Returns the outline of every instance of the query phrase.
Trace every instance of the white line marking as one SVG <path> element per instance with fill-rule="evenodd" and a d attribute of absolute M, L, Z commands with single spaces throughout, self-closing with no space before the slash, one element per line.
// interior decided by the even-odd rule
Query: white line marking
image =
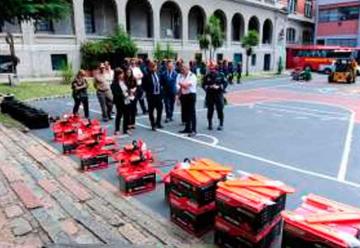
<path fill-rule="evenodd" d="M 233 149 L 218 145 L 214 145 L 195 139 L 183 136 L 169 131 L 163 130 L 158 130 L 158 132 L 172 136 L 189 141 L 195 143 L 210 147 L 215 149 L 223 151 L 240 156 L 248 158 L 269 164 L 274 166 L 280 168 L 292 171 L 311 176 L 327 180 L 336 182 L 342 184 L 351 186 L 356 188 L 360 188 L 360 184 L 344 180 L 341 181 L 334 177 L 327 175 L 299 168 L 289 165 L 274 161 L 254 155 L 247 153 L 241 152 Z M 151 127 L 140 123 L 137 123 L 138 126 L 148 129 Z"/>
<path fill-rule="evenodd" d="M 308 108 L 295 106 L 285 105 L 277 103 L 273 103 L 269 102 L 270 103 L 263 104 L 267 106 L 272 106 L 276 107 L 292 109 L 296 110 L 300 110 L 312 112 L 328 114 L 331 114 L 344 116 L 348 116 L 350 115 L 346 112 L 347 113 L 342 112 L 330 111 L 325 111 L 317 109 L 312 108 Z"/>
<path fill-rule="evenodd" d="M 342 159 L 341 162 L 337 177 L 338 180 L 340 181 L 344 181 L 346 176 L 349 159 L 351 150 L 351 146 L 353 138 L 353 132 L 355 124 L 355 112 L 351 110 L 351 115 L 349 120 L 349 124 L 346 136 L 345 141 Z"/>
<path fill-rule="evenodd" d="M 305 112 L 303 111 L 290 110 L 274 107 L 269 106 L 262 104 L 256 104 L 256 107 L 259 108 L 264 109 L 281 112 L 296 114 L 302 115 L 315 117 L 319 118 L 323 117 L 327 117 L 328 116 L 318 114 Z M 343 118 L 329 116 L 332 117 L 334 119 L 339 120 L 343 120 Z"/>
<path fill-rule="evenodd" d="M 215 137 L 210 135 L 198 133 L 196 136 L 199 137 L 204 137 L 209 139 L 212 140 L 212 143 L 209 144 L 213 145 L 217 145 L 219 142 L 219 140 Z"/>

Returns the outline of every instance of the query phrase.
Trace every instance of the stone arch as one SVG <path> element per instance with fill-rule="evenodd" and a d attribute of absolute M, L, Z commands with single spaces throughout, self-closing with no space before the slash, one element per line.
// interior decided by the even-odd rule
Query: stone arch
<path fill-rule="evenodd" d="M 188 15 L 188 36 L 190 40 L 195 40 L 197 39 L 199 35 L 203 34 L 206 23 L 206 14 L 203 8 L 197 5 L 196 5 L 192 7 L 191 8 Z"/>
<path fill-rule="evenodd" d="M 235 41 L 241 41 L 241 39 L 244 35 L 245 31 L 245 24 L 244 17 L 239 13 L 235 13 L 232 19 L 232 40 Z"/>
<path fill-rule="evenodd" d="M 160 38 L 181 39 L 182 37 L 182 14 L 181 10 L 179 6 L 176 2 L 171 1 L 168 1 L 164 2 L 160 9 Z"/>
<path fill-rule="evenodd" d="M 221 28 L 226 38 L 227 26 L 227 21 L 226 14 L 221 10 L 219 9 L 214 12 L 214 16 L 216 16 L 220 21 Z"/>
<path fill-rule="evenodd" d="M 262 43 L 265 44 L 272 44 L 273 36 L 273 25 L 271 20 L 270 19 L 266 19 L 263 25 L 263 29 L 262 34 L 263 32 Z"/>
<path fill-rule="evenodd" d="M 129 0 L 126 5 L 126 29 L 129 34 L 134 37 L 143 38 L 152 38 L 154 34 L 153 29 L 153 10 L 152 6 L 149 1 L 145 0 Z"/>
<path fill-rule="evenodd" d="M 113 33 L 117 25 L 117 13 L 116 2 L 112 0 L 103 1 L 93 0 L 84 0 L 83 4 L 84 8 L 85 30 L 86 34 L 101 35 L 107 35 Z"/>

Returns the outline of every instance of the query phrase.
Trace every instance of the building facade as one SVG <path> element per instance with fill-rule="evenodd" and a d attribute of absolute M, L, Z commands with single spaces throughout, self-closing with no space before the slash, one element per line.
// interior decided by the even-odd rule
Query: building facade
<path fill-rule="evenodd" d="M 352 46 L 350 47 L 360 46 L 360 2 L 357 0 L 318 0 L 316 8 L 317 15 L 316 22 L 316 43 L 320 45 L 331 45 Z"/>
<path fill-rule="evenodd" d="M 5 32 L 10 31 L 15 35 L 15 50 L 21 62 L 18 66 L 20 76 L 53 76 L 57 74 L 63 62 L 71 62 L 75 70 L 80 68 L 80 45 L 86 41 L 99 40 L 112 33 L 118 25 L 122 25 L 136 42 L 139 48 L 139 56 L 152 57 L 152 51 L 157 43 L 170 43 L 178 55 L 186 61 L 202 55 L 198 45 L 197 38 L 203 31 L 207 18 L 213 14 L 220 19 L 222 28 L 225 34 L 225 41 L 223 47 L 217 51 L 217 58 L 238 61 L 245 61 L 245 52 L 241 45 L 241 39 L 250 30 L 256 30 L 260 37 L 260 43 L 251 59 L 250 71 L 275 70 L 279 56 L 284 56 L 286 42 L 299 44 L 312 41 L 314 17 L 305 11 L 312 13 L 312 0 L 291 0 L 287 1 L 267 0 L 144 0 L 72 0 L 73 12 L 67 19 L 58 22 L 24 23 L 17 25 L 6 24 L 0 30 L 0 68 L 4 71 L 6 59 L 9 49 L 5 41 Z"/>

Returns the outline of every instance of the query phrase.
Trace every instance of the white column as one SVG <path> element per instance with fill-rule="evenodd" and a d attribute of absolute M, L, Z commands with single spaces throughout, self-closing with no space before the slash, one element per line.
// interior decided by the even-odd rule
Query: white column
<path fill-rule="evenodd" d="M 126 30 L 126 5 L 127 1 L 121 0 L 115 0 L 117 11 L 117 17 L 118 25 L 123 26 L 124 30 Z"/>
<path fill-rule="evenodd" d="M 160 35 L 160 7 L 159 5 L 154 3 L 153 6 L 153 14 L 154 30 L 153 29 L 154 35 L 154 43 L 156 43 L 160 41 L 161 40 Z"/>
<path fill-rule="evenodd" d="M 78 45 L 79 44 L 85 41 L 86 39 L 85 20 L 84 13 L 84 0 L 73 0 L 74 18 L 75 32 L 77 40 Z"/>
<path fill-rule="evenodd" d="M 188 19 L 188 15 L 189 11 L 187 8 L 186 10 L 182 11 L 182 42 L 183 46 L 187 46 L 185 45 L 188 44 L 189 37 L 188 35 L 189 31 L 188 27 L 189 27 Z"/>
<path fill-rule="evenodd" d="M 231 47 L 232 29 L 232 22 L 231 24 L 232 20 L 231 17 L 229 18 L 227 18 L 226 29 L 226 45 L 229 49 Z"/>

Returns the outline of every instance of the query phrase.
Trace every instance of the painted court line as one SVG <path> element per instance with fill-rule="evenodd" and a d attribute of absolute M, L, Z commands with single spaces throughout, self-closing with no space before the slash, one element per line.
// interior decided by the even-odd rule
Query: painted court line
<path fill-rule="evenodd" d="M 331 181 L 350 186 L 357 188 L 360 188 L 360 184 L 344 180 L 338 180 L 337 178 L 327 175 L 307 170 L 302 169 L 289 165 L 264 158 L 251 154 L 243 152 L 237 151 L 237 150 L 218 145 L 213 145 L 203 141 L 188 137 L 177 134 L 169 131 L 163 130 L 158 130 L 158 132 L 182 139 L 205 146 L 219 150 L 236 155 L 248 158 L 268 164 L 276 167 L 311 176 Z M 136 124 L 139 126 L 150 130 L 150 126 L 139 123 Z"/>
<path fill-rule="evenodd" d="M 301 110 L 311 112 L 321 113 L 326 114 L 330 114 L 342 116 L 348 116 L 348 113 L 346 113 L 338 111 L 329 111 L 321 110 L 313 108 L 300 107 L 298 106 L 285 105 L 277 103 L 268 103 L 265 105 L 269 106 L 273 106 L 276 107 L 292 109 L 297 110 Z"/>
<path fill-rule="evenodd" d="M 287 109 L 270 106 L 269 106 L 266 104 L 256 104 L 255 107 L 268 110 L 287 113 L 293 114 L 297 114 L 307 116 L 315 117 L 319 118 L 324 117 L 330 117 L 335 120 L 346 120 L 346 117 L 338 117 L 326 115 L 319 114 L 306 112 L 304 111 L 291 110 Z"/>
<path fill-rule="evenodd" d="M 351 150 L 351 146 L 353 138 L 353 132 L 355 124 L 355 112 L 351 110 L 351 114 L 349 122 L 349 124 L 346 136 L 345 141 L 342 159 L 341 162 L 338 173 L 337 178 L 340 181 L 345 181 L 350 154 Z"/>

